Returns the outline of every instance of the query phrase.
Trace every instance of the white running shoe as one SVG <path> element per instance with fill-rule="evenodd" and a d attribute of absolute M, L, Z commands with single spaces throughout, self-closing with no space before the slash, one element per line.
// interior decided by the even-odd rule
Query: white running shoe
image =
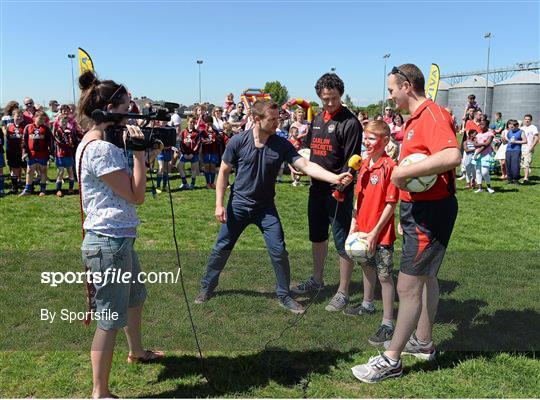
<path fill-rule="evenodd" d="M 351 368 L 353 375 L 362 382 L 369 383 L 377 383 L 385 379 L 399 377 L 403 374 L 403 370 L 401 360 L 393 363 L 383 354 L 369 358 L 368 363 L 355 366 Z"/>
<path fill-rule="evenodd" d="M 409 339 L 402 352 L 402 354 L 411 355 L 417 358 L 427 361 L 431 361 L 435 359 L 436 354 L 436 350 L 433 341 L 426 344 L 421 344 L 416 337 L 414 332 Z M 389 348 L 391 341 L 386 341 L 384 344 L 385 349 Z"/>

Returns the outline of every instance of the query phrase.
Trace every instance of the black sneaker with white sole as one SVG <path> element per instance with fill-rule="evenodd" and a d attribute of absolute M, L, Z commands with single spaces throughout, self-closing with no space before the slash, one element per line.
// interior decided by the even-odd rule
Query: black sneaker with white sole
<path fill-rule="evenodd" d="M 385 341 L 389 341 L 393 338 L 394 329 L 387 325 L 382 324 L 384 325 L 380 325 L 376 332 L 373 335 L 369 337 L 368 342 L 373 346 L 379 346 L 384 345 Z"/>

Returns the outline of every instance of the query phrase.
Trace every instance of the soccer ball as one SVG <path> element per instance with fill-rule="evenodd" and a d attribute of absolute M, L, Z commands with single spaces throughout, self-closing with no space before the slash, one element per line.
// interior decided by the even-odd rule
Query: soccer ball
<path fill-rule="evenodd" d="M 405 189 L 410 192 L 424 192 L 430 189 L 435 183 L 437 179 L 437 175 L 428 175 L 409 179 Z M 426 154 L 420 153 L 413 153 L 404 158 L 400 163 L 400 166 L 404 166 L 412 164 L 423 160 L 428 157 Z"/>
<path fill-rule="evenodd" d="M 345 250 L 347 255 L 354 260 L 358 262 L 365 262 L 374 255 L 368 252 L 368 245 L 367 241 L 359 236 L 361 232 L 354 232 L 347 237 L 345 244 Z"/>

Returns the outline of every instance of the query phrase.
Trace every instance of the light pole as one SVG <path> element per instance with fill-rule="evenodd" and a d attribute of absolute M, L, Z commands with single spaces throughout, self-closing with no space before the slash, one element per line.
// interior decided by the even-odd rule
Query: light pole
<path fill-rule="evenodd" d="M 381 114 L 384 115 L 385 102 L 386 94 L 386 76 L 387 60 L 390 56 L 392 54 L 388 53 L 383 56 L 384 62 L 384 67 L 383 86 L 383 92 L 382 103 Z"/>
<path fill-rule="evenodd" d="M 75 85 L 74 76 L 73 61 L 75 58 L 75 54 L 69 54 L 67 55 L 71 62 L 71 67 L 72 83 L 73 101 L 74 106 L 76 104 L 75 93 Z"/>
<path fill-rule="evenodd" d="M 201 84 L 201 65 L 203 64 L 203 60 L 198 60 L 196 61 L 199 67 L 199 104 L 202 104 Z"/>
<path fill-rule="evenodd" d="M 485 34 L 484 35 L 485 40 L 487 37 L 488 41 L 487 59 L 486 78 L 485 91 L 483 107 L 483 111 L 487 114 L 487 108 L 486 110 L 487 100 L 488 83 L 489 71 L 490 51 L 490 41 L 492 36 L 490 32 L 489 32 Z M 492 116 L 488 116 L 489 118 Z"/>

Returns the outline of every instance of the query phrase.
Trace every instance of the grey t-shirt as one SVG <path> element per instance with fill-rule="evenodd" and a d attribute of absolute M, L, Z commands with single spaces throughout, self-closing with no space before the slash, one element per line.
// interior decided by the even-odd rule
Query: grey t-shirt
<path fill-rule="evenodd" d="M 84 229 L 101 235 L 113 237 L 136 237 L 136 228 L 139 222 L 136 212 L 135 206 L 116 194 L 101 178 L 102 176 L 118 170 L 124 170 L 131 175 L 127 159 L 122 150 L 111 143 L 101 140 L 95 140 L 86 147 L 82 160 L 80 181 L 82 185 L 82 194 L 83 208 L 86 215 L 84 223 Z M 80 153 L 87 143 L 82 143 L 78 147 L 76 155 L 76 168 L 78 173 Z"/>
<path fill-rule="evenodd" d="M 269 137 L 263 147 L 256 148 L 252 130 L 248 130 L 233 136 L 227 145 L 222 160 L 236 169 L 236 177 L 231 189 L 230 201 L 234 205 L 254 209 L 265 207 L 274 203 L 276 179 L 283 162 L 294 163 L 300 156 L 290 142 L 274 134 Z"/>

